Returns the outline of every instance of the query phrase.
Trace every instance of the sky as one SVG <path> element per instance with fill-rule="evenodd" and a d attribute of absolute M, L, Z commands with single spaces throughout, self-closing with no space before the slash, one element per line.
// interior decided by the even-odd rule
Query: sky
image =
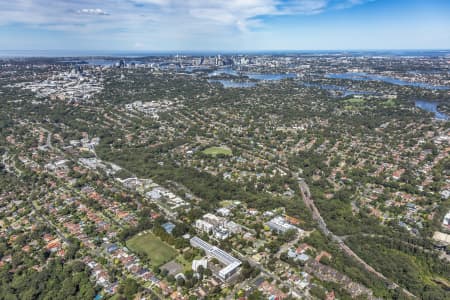
<path fill-rule="evenodd" d="M 124 51 L 253 51 L 276 50 L 338 50 L 413 49 L 450 49 L 450 0 L 0 0 L 0 50 L 67 50 L 86 51 L 93 50 Z"/>

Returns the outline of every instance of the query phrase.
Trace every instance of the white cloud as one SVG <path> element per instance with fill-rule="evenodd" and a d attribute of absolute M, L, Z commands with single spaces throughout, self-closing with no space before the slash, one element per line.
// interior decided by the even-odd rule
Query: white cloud
<path fill-rule="evenodd" d="M 89 0 L 26 0 L 0 1 L 0 24 L 11 23 L 20 23 L 41 26 L 48 24 L 68 25 L 79 22 L 80 19 L 68 17 L 66 13 L 71 11 L 78 15 L 96 16 L 113 15 L 108 21 L 115 27 L 122 25 L 125 29 L 130 23 L 135 24 L 142 22 L 141 26 L 145 26 L 145 22 L 149 17 L 153 20 L 159 20 L 162 24 L 169 20 L 176 26 L 181 25 L 176 21 L 192 19 L 189 21 L 200 23 L 204 20 L 209 24 L 226 25 L 236 28 L 248 28 L 255 24 L 261 24 L 261 22 L 254 22 L 255 19 L 262 19 L 267 16 L 306 14 L 316 14 L 332 8 L 342 8 L 360 4 L 369 0 L 111 0 L 107 1 Z M 92 19 L 84 21 L 94 23 L 98 20 Z"/>
<path fill-rule="evenodd" d="M 84 15 L 110 15 L 103 10 L 99 8 L 83 8 L 85 9 L 80 9 L 76 11 L 77 14 Z"/>
<path fill-rule="evenodd" d="M 376 0 L 341 0 L 339 1 L 335 1 L 333 8 L 338 9 L 344 9 L 349 8 L 354 6 L 363 4 L 368 2 L 372 2 Z"/>
<path fill-rule="evenodd" d="M 190 42 L 191 37 L 218 39 L 242 36 L 257 29 L 268 26 L 267 17 L 274 17 L 286 15 L 302 15 L 317 14 L 332 9 L 342 9 L 367 2 L 369 0 L 102 0 L 20 0 L 8 1 L 0 0 L 0 26 L 10 24 L 19 24 L 36 29 L 44 29 L 82 35 L 94 39 L 104 32 L 108 32 L 108 38 L 125 43 L 129 43 L 130 47 L 142 48 L 149 45 L 154 46 L 157 41 L 170 38 L 174 45 Z"/>
<path fill-rule="evenodd" d="M 327 0 L 300 0 L 296 1 L 291 1 L 285 4 L 280 6 L 280 14 L 314 14 L 322 12 L 328 7 L 329 1 Z"/>

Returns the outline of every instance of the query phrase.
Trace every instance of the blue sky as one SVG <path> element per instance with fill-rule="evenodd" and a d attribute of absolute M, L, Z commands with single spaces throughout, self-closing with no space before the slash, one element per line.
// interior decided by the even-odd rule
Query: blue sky
<path fill-rule="evenodd" d="M 450 49 L 450 0 L 445 0 L 0 0 L 0 50 L 95 50 L 178 51 L 183 50 L 212 51 L 293 50 L 370 49 Z"/>

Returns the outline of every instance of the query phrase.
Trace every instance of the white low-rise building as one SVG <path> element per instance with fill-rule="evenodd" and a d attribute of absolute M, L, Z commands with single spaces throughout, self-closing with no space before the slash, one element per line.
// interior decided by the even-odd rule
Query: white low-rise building
<path fill-rule="evenodd" d="M 213 214 L 209 213 L 208 213 L 203 216 L 203 218 L 204 220 L 216 226 L 224 223 L 224 219 Z"/>
<path fill-rule="evenodd" d="M 222 216 L 224 217 L 228 217 L 229 216 L 231 212 L 230 209 L 226 208 L 221 208 L 217 210 L 217 213 Z"/>
<path fill-rule="evenodd" d="M 201 266 L 202 266 L 204 270 L 205 269 L 207 268 L 207 259 L 203 258 L 204 259 L 194 260 L 193 259 L 192 266 L 192 270 L 196 272 L 198 272 L 198 268 Z"/>
<path fill-rule="evenodd" d="M 443 221 L 443 225 L 447 227 L 450 227 L 450 210 L 444 217 Z"/>
<path fill-rule="evenodd" d="M 229 236 L 229 232 L 226 228 L 222 227 L 219 227 L 214 230 L 214 237 L 220 240 L 224 240 L 228 238 Z"/>
<path fill-rule="evenodd" d="M 231 233 L 236 234 L 242 232 L 242 226 L 232 221 L 230 221 L 225 223 L 224 227 L 230 231 Z"/>
<path fill-rule="evenodd" d="M 202 249 L 208 257 L 216 258 L 222 265 L 226 266 L 218 272 L 217 275 L 220 279 L 225 281 L 237 272 L 241 264 L 241 261 L 215 246 L 212 245 L 201 239 L 197 237 L 193 237 L 190 241 L 191 246 Z"/>
<path fill-rule="evenodd" d="M 214 228 L 214 225 L 201 219 L 197 219 L 199 220 L 196 220 L 195 225 L 196 228 L 201 231 L 204 232 L 208 233 L 208 234 L 212 232 Z"/>
<path fill-rule="evenodd" d="M 278 233 L 283 233 L 289 230 L 294 230 L 298 231 L 298 228 L 295 226 L 290 224 L 281 216 L 277 216 L 266 223 L 266 225 L 268 225 L 270 229 L 277 232 Z"/>

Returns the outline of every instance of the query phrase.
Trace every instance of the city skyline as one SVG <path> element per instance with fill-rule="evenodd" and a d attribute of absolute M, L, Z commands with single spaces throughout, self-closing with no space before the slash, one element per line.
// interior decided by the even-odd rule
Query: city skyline
<path fill-rule="evenodd" d="M 87 51 L 91 50 L 132 51 L 235 51 L 327 50 L 425 49 L 450 49 L 450 18 L 450 2 L 439 0 L 426 1 L 346 0 L 249 0 L 214 1 L 197 0 L 183 1 L 174 0 L 78 1 L 19 0 L 13 3 L 0 2 L 0 50 L 64 50 Z"/>

